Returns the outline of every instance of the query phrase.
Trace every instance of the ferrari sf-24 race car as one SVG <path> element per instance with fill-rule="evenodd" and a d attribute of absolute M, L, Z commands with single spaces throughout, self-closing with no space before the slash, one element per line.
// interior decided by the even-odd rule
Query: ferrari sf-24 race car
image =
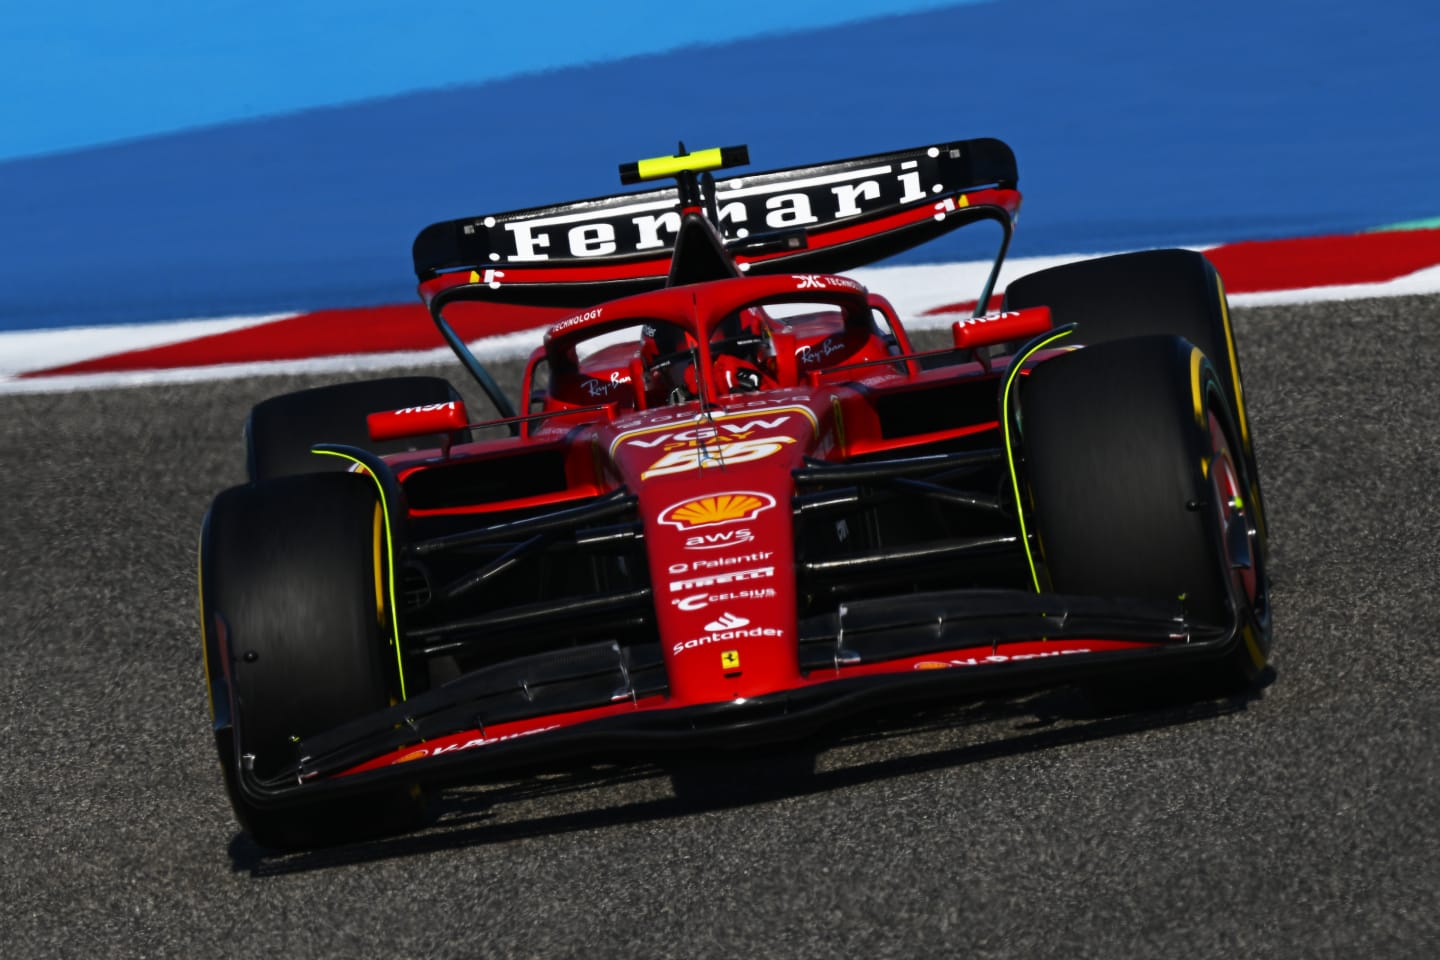
<path fill-rule="evenodd" d="M 419 376 L 352 382 L 279 396 L 255 406 L 246 424 L 249 482 L 218 494 L 205 518 L 200 545 L 201 625 L 214 732 L 237 819 L 262 844 L 285 849 L 410 828 L 422 822 L 427 790 L 545 764 L 704 746 L 733 747 L 807 734 L 828 719 L 869 705 L 1022 690 L 1069 682 L 1169 685 L 1187 697 L 1219 697 L 1256 683 L 1271 641 L 1263 505 L 1222 280 L 1198 252 L 1154 250 L 1048 268 L 1010 282 L 999 311 L 987 313 L 1021 200 L 1013 151 L 996 139 L 976 139 L 723 179 L 713 171 L 749 162 L 745 147 L 702 150 L 621 165 L 622 184 L 661 180 L 662 187 L 427 226 L 412 247 L 420 292 L 438 328 L 499 415 L 476 420 L 447 379 Z M 889 302 L 842 273 L 981 220 L 999 224 L 1000 247 L 972 314 L 957 320 L 942 349 L 918 350 Z M 474 355 L 452 319 L 499 304 L 571 308 L 528 359 L 518 408 Z"/>

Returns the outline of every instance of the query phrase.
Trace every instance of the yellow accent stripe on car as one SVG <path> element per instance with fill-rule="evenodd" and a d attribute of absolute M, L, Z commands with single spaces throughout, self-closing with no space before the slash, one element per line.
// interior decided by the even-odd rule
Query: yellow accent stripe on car
<path fill-rule="evenodd" d="M 1253 663 L 1257 670 L 1265 669 L 1266 664 L 1266 658 L 1259 645 L 1252 627 L 1247 623 L 1242 632 L 1243 641 Z"/>
<path fill-rule="evenodd" d="M 1020 528 L 1020 533 L 1036 594 L 1042 592 L 1026 528 L 1023 504 L 1010 434 L 1009 400 L 1014 381 L 1026 361 L 1036 352 L 1059 339 L 1073 332 L 1073 328 L 1061 331 L 1037 343 L 1027 351 L 1013 360 L 1009 369 L 1002 393 L 1002 411 L 1001 426 L 1004 437 L 1006 456 L 1016 504 L 1016 514 Z"/>
<path fill-rule="evenodd" d="M 1253 446 L 1249 431 L 1248 417 L 1244 403 L 1243 390 L 1239 375 L 1238 360 L 1223 282 L 1217 271 L 1216 275 L 1217 289 L 1222 315 L 1222 324 L 1226 339 L 1226 344 L 1230 360 L 1232 381 L 1236 406 L 1235 415 L 1241 435 L 1242 452 L 1248 457 L 1253 457 Z M 1256 524 L 1263 540 L 1267 535 L 1267 525 L 1256 487 L 1252 484 L 1250 490 Z"/>
<path fill-rule="evenodd" d="M 381 510 L 385 520 L 385 545 L 387 554 L 394 560 L 394 543 L 389 510 L 384 488 L 379 479 L 366 469 L 359 472 L 372 477 L 375 483 L 380 501 Z M 391 643 L 395 650 L 397 673 L 399 680 L 401 699 L 407 699 L 403 660 L 401 655 L 402 649 L 398 633 L 399 625 L 397 615 L 392 620 Z M 396 582 L 393 562 L 387 565 L 388 575 L 388 588 L 386 592 L 392 612 L 399 610 L 396 598 Z M 339 457 L 363 467 L 362 463 L 354 457 L 337 451 L 312 449 L 311 453 Z"/>
<path fill-rule="evenodd" d="M 1192 394 L 1193 412 L 1197 426 L 1205 426 L 1203 394 L 1200 380 L 1204 355 L 1198 347 L 1192 347 L 1190 358 L 1190 375 Z"/>
<path fill-rule="evenodd" d="M 373 532 L 372 543 L 374 566 L 374 580 L 377 623 L 383 627 L 384 623 L 384 585 L 382 580 L 383 560 L 381 552 L 382 540 L 383 514 L 378 502 L 375 507 L 372 528 Z"/>
<path fill-rule="evenodd" d="M 1222 316 L 1222 322 L 1229 358 L 1233 390 L 1237 408 L 1235 413 L 1240 431 L 1243 449 L 1248 453 L 1251 449 L 1251 442 L 1248 430 L 1248 418 L 1245 410 L 1242 385 L 1240 380 L 1237 354 L 1223 281 L 1217 271 L 1216 276 L 1217 290 Z"/>
<path fill-rule="evenodd" d="M 640 160 L 637 165 L 639 179 L 647 180 L 670 176 L 686 171 L 701 171 L 719 168 L 723 165 L 721 148 L 707 148 L 681 156 L 672 155 Z"/>

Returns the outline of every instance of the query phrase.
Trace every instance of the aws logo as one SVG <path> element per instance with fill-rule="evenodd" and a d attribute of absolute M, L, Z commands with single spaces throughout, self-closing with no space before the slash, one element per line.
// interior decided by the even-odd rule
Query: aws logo
<path fill-rule="evenodd" d="M 688 550 L 709 550 L 732 546 L 748 544 L 755 541 L 756 537 L 751 529 L 747 527 L 731 530 L 725 530 L 705 532 L 686 538 L 684 548 Z"/>

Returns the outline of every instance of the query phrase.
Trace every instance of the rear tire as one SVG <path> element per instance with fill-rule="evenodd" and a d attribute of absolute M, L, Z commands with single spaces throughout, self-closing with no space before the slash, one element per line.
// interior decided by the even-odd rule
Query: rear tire
<path fill-rule="evenodd" d="M 201 541 L 201 615 L 206 627 L 207 667 L 216 701 L 222 702 L 234 728 L 216 728 L 231 801 L 239 820 L 259 845 L 282 849 L 310 847 L 413 828 L 422 821 L 425 806 L 417 790 L 389 788 L 366 796 L 313 799 L 292 807 L 259 808 L 239 789 L 235 767 L 238 754 L 252 755 L 255 775 L 271 778 L 296 760 L 294 741 L 387 707 L 398 687 L 395 654 L 389 640 L 383 519 L 372 479 L 356 474 L 324 474 L 279 478 L 223 491 L 211 507 Z M 223 650 L 213 638 L 222 624 L 226 640 Z"/>
<path fill-rule="evenodd" d="M 1042 362 L 1024 379 L 1020 394 L 1021 433 L 1031 521 L 1045 586 L 1058 592 L 1137 598 L 1162 603 L 1181 602 L 1189 619 L 1221 627 L 1230 621 L 1232 600 L 1238 605 L 1240 640 L 1224 661 L 1186 671 L 1184 682 L 1171 678 L 1171 691 L 1191 699 L 1231 694 L 1254 683 L 1264 666 L 1269 643 L 1268 600 L 1263 566 L 1264 542 L 1241 492 L 1255 479 L 1234 444 L 1236 431 L 1214 369 L 1186 339 L 1163 336 L 1107 342 Z"/>
<path fill-rule="evenodd" d="M 1255 486 L 1248 491 L 1258 529 L 1265 530 L 1263 509 L 1237 351 L 1226 297 L 1217 270 L 1201 253 L 1181 249 L 1164 249 L 1123 254 L 1061 265 L 1024 276 L 1007 285 L 1005 310 L 1047 305 L 1057 325 L 1076 323 L 1077 327 L 1064 343 L 1094 345 L 1127 338 L 1167 334 L 1182 337 L 1200 348 L 1213 365 L 1238 429 L 1238 444 Z"/>
<path fill-rule="evenodd" d="M 310 453 L 315 443 L 332 443 L 350 445 L 381 454 L 440 447 L 444 438 L 438 434 L 403 438 L 380 442 L 370 440 L 367 417 L 371 413 L 462 399 L 448 380 L 436 377 L 416 376 L 388 378 L 333 385 L 285 394 L 265 400 L 253 408 L 246 424 L 247 468 L 251 481 L 296 474 L 345 470 L 351 466 L 350 460 Z M 462 442 L 470 440 L 468 430 L 461 438 Z"/>

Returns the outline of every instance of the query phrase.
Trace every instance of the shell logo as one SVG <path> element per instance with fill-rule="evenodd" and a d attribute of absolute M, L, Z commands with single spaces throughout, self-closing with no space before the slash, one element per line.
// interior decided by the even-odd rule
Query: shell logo
<path fill-rule="evenodd" d="M 659 514 L 660 521 L 681 530 L 710 525 L 719 525 L 750 520 L 776 504 L 775 497 L 765 493 L 745 491 L 694 498 L 672 505 Z"/>

